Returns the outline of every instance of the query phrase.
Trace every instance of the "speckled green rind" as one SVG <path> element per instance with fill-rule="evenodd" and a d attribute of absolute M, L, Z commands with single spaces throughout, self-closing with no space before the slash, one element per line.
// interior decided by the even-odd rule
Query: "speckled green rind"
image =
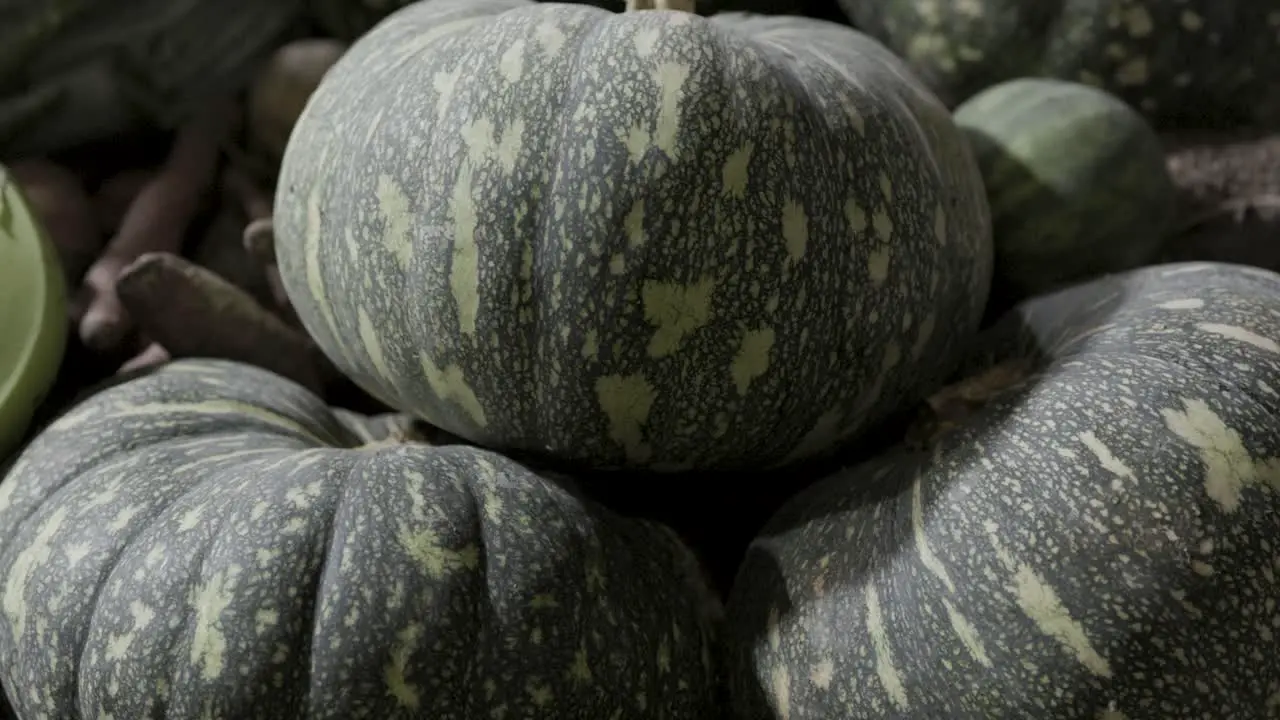
<path fill-rule="evenodd" d="M 284 284 L 305 326 L 337 366 L 374 395 L 461 437 L 497 449 L 520 449 L 594 465 L 660 469 L 757 467 L 822 453 L 919 395 L 947 371 L 974 330 L 988 291 L 991 261 L 989 217 L 977 167 L 950 115 L 884 47 L 844 26 L 804 18 L 727 15 L 712 18 L 662 11 L 615 14 L 584 5 L 531 4 L 522 0 L 426 0 L 400 11 L 352 46 L 312 95 L 285 152 L 275 206 L 276 249 Z"/>
<path fill-rule="evenodd" d="M 1280 12 L 1280 5 L 1267 0 L 915 0 L 839 0 L 854 25 L 880 39 L 905 58 L 926 83 L 952 107 L 988 86 L 1021 76 L 1048 76 L 1102 86 L 1141 110 L 1160 128 L 1232 124 L 1250 120 L 1280 124 Z"/>
<path fill-rule="evenodd" d="M 0 0 L 0 158 L 54 152 L 148 125 L 170 128 L 207 109 L 206 105 L 246 87 L 256 65 L 303 16 L 303 0 Z"/>
<path fill-rule="evenodd" d="M 418 0 L 308 0 L 309 11 L 317 24 L 326 32 L 336 37 L 350 41 L 361 36 L 394 11 L 413 3 Z M 697 0 L 696 11 L 702 15 L 731 11 L 820 16 L 826 19 L 839 20 L 841 15 L 834 0 Z M 627 0 L 562 0 L 570 4 L 587 4 L 615 12 L 624 12 Z"/>
<path fill-rule="evenodd" d="M 996 284 L 1005 286 L 1019 298 L 1041 294 L 1065 283 L 1145 265 L 1156 255 L 1174 216 L 1175 191 L 1159 137 L 1144 118 L 1118 98 L 1100 89 L 1067 81 L 1028 78 L 1009 81 L 986 89 L 954 110 L 953 118 L 969 139 L 984 180 L 992 216 Z"/>
<path fill-rule="evenodd" d="M 181 361 L 97 395 L 55 422 L 25 450 L 0 487 L 0 678 L 21 717 L 302 719 L 399 718 L 487 720 L 491 718 L 716 718 L 710 648 L 717 617 L 686 550 L 667 528 L 614 516 L 495 453 L 464 446 L 376 445 L 362 448 L 348 412 L 337 416 L 303 388 L 256 368 L 220 361 Z"/>
<path fill-rule="evenodd" d="M 1131 271 L 1027 302 L 985 336 L 972 370 L 1005 358 L 1042 356 L 1039 373 L 923 453 L 895 452 L 820 482 L 782 508 L 749 551 L 727 605 L 729 627 L 738 649 L 731 667 L 736 717 L 802 720 L 869 718 L 1201 719 L 1270 717 L 1280 686 L 1280 606 L 1280 276 L 1242 266 L 1180 263 Z"/>

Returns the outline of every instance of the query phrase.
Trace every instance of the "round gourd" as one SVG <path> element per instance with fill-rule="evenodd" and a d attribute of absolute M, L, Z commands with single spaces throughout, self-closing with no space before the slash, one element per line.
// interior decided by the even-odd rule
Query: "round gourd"
<path fill-rule="evenodd" d="M 991 86 L 955 109 L 954 119 L 967 136 L 981 170 L 991 210 L 995 256 L 994 284 L 1015 298 L 1040 294 L 1062 284 L 1095 275 L 1131 269 L 1150 261 L 1158 252 L 1174 215 L 1175 190 L 1158 136 L 1142 116 L 1113 95 L 1089 86 L 1059 80 L 1026 78 Z"/>
<path fill-rule="evenodd" d="M 338 38 L 350 41 L 358 38 L 391 13 L 419 0 L 308 0 L 308 8 L 316 23 L 326 32 Z M 841 21 L 842 15 L 834 0 L 696 0 L 695 11 L 703 15 L 732 11 L 806 15 Z M 591 5 L 620 13 L 626 8 L 628 0 L 560 0 L 567 3 Z"/>
<path fill-rule="evenodd" d="M 645 11 L 616 14 L 588 6 L 505 0 L 426 0 L 400 10 L 354 44 L 313 93 L 286 147 L 275 207 L 276 248 L 282 279 L 301 320 L 335 364 L 374 396 L 477 444 L 593 464 L 658 469 L 757 467 L 822 453 L 920 394 L 946 372 L 979 320 L 990 282 L 990 222 L 977 166 L 949 114 L 884 47 L 844 26 L 803 18 Z"/>
<path fill-rule="evenodd" d="M 838 0 L 854 25 L 883 41 L 903 58 L 950 107 L 987 87 L 1017 77 L 1042 76 L 1082 82 L 1107 89 L 1139 109 L 1159 127 L 1280 123 L 1280 18 L 1280 6 L 1266 0 L 994 0 Z"/>
<path fill-rule="evenodd" d="M 225 361 L 181 361 L 97 394 L 53 423 L 29 445 L 0 485 L 0 675 L 19 717 L 308 719 L 331 718 L 708 718 L 716 711 L 710 653 L 716 610 L 687 551 L 665 527 L 621 518 L 581 499 L 561 482 L 537 474 L 493 452 L 460 445 L 434 446 L 385 437 L 396 425 L 329 409 L 303 388 L 266 371 Z"/>
<path fill-rule="evenodd" d="M 1174 263 L 1115 275 L 1026 302 L 982 336 L 966 375 L 971 378 L 940 406 L 955 425 L 921 449 L 903 448 L 814 484 L 779 511 L 749 550 L 728 602 L 735 712 L 741 718 L 1262 718 L 1274 707 L 1280 652 L 1280 584 L 1276 583 L 1280 504 L 1280 275 L 1243 266 Z M 944 409 L 985 397 L 988 403 L 964 418 Z"/>
<path fill-rule="evenodd" d="M 0 165 L 0 462 L 13 450 L 26 433 L 36 407 L 56 380 L 65 346 L 67 328 L 65 286 L 57 255 L 19 189 L 4 167 Z"/>

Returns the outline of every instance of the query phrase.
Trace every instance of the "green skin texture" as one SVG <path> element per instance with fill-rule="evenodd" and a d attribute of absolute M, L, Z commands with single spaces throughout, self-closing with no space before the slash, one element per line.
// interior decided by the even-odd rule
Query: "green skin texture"
<path fill-rule="evenodd" d="M 816 483 L 781 509 L 751 546 L 727 604 L 735 718 L 1046 718 L 1263 718 L 1273 704 L 1280 658 L 1276 543 L 1280 525 L 1280 275 L 1243 266 L 1187 263 L 1143 268 L 1028 301 L 982 336 L 965 370 L 973 372 L 1011 358 L 1035 358 L 1038 372 L 923 450 L 900 449 Z"/>
<path fill-rule="evenodd" d="M 976 164 L 948 112 L 881 46 L 843 26 L 816 20 L 648 11 L 616 14 L 583 5 L 533 4 L 519 0 L 429 0 L 404 9 L 352 46 L 319 85 L 294 129 L 282 165 L 274 215 L 277 257 L 284 285 L 304 325 L 338 367 L 377 398 L 478 444 L 591 465 L 665 470 L 760 467 L 823 453 L 920 395 L 950 369 L 981 315 L 992 272 L 989 216 Z"/>
<path fill-rule="evenodd" d="M 147 126 L 172 128 L 206 109 L 206 104 L 246 87 L 256 65 L 304 14 L 304 0 L 0 0 L 0 159 L 54 152 Z"/>
<path fill-rule="evenodd" d="M 418 0 L 309 0 L 308 9 L 314 20 L 327 34 L 351 42 L 366 33 L 387 16 Z M 840 14 L 838 10 L 830 12 L 827 6 L 834 5 L 834 0 L 809 0 L 805 3 L 794 0 L 699 0 L 696 5 L 698 14 L 707 15 L 729 11 L 787 14 Z M 591 5 L 615 12 L 625 11 L 626 0 L 561 0 L 566 3 Z M 796 12 L 796 5 L 802 5 L 804 12 Z"/>
<path fill-rule="evenodd" d="M 1160 129 L 1182 126 L 1231 125 L 1250 121 L 1280 123 L 1280 49 L 1280 6 L 1264 0 L 923 0 L 839 0 L 851 23 L 881 40 L 908 61 L 920 77 L 952 107 L 985 88 L 1016 77 L 1043 76 L 1090 83 L 1109 90 L 1143 112 Z"/>
<path fill-rule="evenodd" d="M 388 423 L 332 411 L 302 387 L 259 369 L 223 361 L 180 361 L 95 396 L 57 420 L 29 446 L 0 486 L 0 678 L 19 717 L 296 719 L 393 717 L 486 720 L 499 710 L 518 718 L 715 718 L 711 649 L 717 613 L 688 550 L 665 527 L 615 516 L 496 453 L 466 446 L 368 445 Z"/>
<path fill-rule="evenodd" d="M 66 344 L 66 288 L 56 252 L 22 194 L 4 167 L 0 165 L 0 463 L 4 462 L 20 443 L 32 420 L 34 411 L 56 380 Z"/>
<path fill-rule="evenodd" d="M 1006 82 L 983 91 L 954 110 L 955 121 L 968 137 L 982 173 L 992 215 L 996 284 L 1007 288 L 1017 298 L 1040 294 L 1060 285 L 1100 274 L 1131 269 L 1148 262 L 1156 255 L 1174 216 L 1175 190 L 1158 136 L 1142 116 L 1114 96 L 1092 87 L 1066 81 L 1027 78 Z"/>

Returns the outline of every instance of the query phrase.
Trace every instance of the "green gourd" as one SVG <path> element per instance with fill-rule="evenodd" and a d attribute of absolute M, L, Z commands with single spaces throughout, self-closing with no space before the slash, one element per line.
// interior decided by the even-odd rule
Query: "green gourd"
<path fill-rule="evenodd" d="M 1051 79 L 1025 78 L 1005 82 L 984 90 L 954 110 L 954 119 L 965 133 L 979 163 L 991 208 L 995 254 L 994 284 L 1005 298 L 1020 299 L 1099 274 L 1129 270 L 1154 259 L 1173 221 L 1175 192 L 1160 139 L 1142 116 L 1113 95 L 1087 85 Z"/>
<path fill-rule="evenodd" d="M 55 382 L 65 348 L 67 331 L 65 284 L 57 255 L 18 187 L 4 167 L 0 165 L 0 464 L 18 446 L 29 427 L 36 407 Z"/>
<path fill-rule="evenodd" d="M 338 367 L 377 398 L 468 440 L 500 450 L 533 452 L 591 466 L 666 469 L 766 467 L 825 453 L 940 382 L 977 326 L 990 285 L 990 219 L 977 165 L 947 110 L 883 46 L 845 26 L 808 18 L 647 10 L 613 13 L 589 6 L 506 0 L 424 0 L 396 12 L 350 47 L 313 93 L 285 148 L 275 208 L 276 251 L 283 283 L 304 325 Z"/>
<path fill-rule="evenodd" d="M 24 450 L 0 486 L 0 679 L 16 712 L 22 718 L 235 718 L 239 720 L 319 720 L 323 718 L 591 718 L 715 718 L 718 711 L 711 651 L 719 613 L 688 550 L 664 526 L 619 517 L 579 497 L 569 484 L 477 447 L 404 441 L 404 424 L 392 418 L 365 418 L 328 407 L 299 385 L 257 368 L 224 361 L 183 360 L 96 394 L 52 423 Z"/>
<path fill-rule="evenodd" d="M 1274 711 L 1280 658 L 1280 582 L 1280 275 L 1240 265 L 1182 263 L 1141 268 L 1028 300 L 980 337 L 955 392 L 938 394 L 943 431 L 821 480 L 786 503 L 754 542 L 742 565 L 727 604 L 734 717 L 845 720 L 857 718 L 1264 718 Z"/>

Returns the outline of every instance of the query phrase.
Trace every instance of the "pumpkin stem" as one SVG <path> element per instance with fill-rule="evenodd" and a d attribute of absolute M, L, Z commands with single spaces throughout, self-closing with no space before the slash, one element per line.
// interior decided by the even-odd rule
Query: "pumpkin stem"
<path fill-rule="evenodd" d="M 626 12 L 632 12 L 643 10 L 667 10 L 694 13 L 695 11 L 696 0 L 626 0 Z"/>

